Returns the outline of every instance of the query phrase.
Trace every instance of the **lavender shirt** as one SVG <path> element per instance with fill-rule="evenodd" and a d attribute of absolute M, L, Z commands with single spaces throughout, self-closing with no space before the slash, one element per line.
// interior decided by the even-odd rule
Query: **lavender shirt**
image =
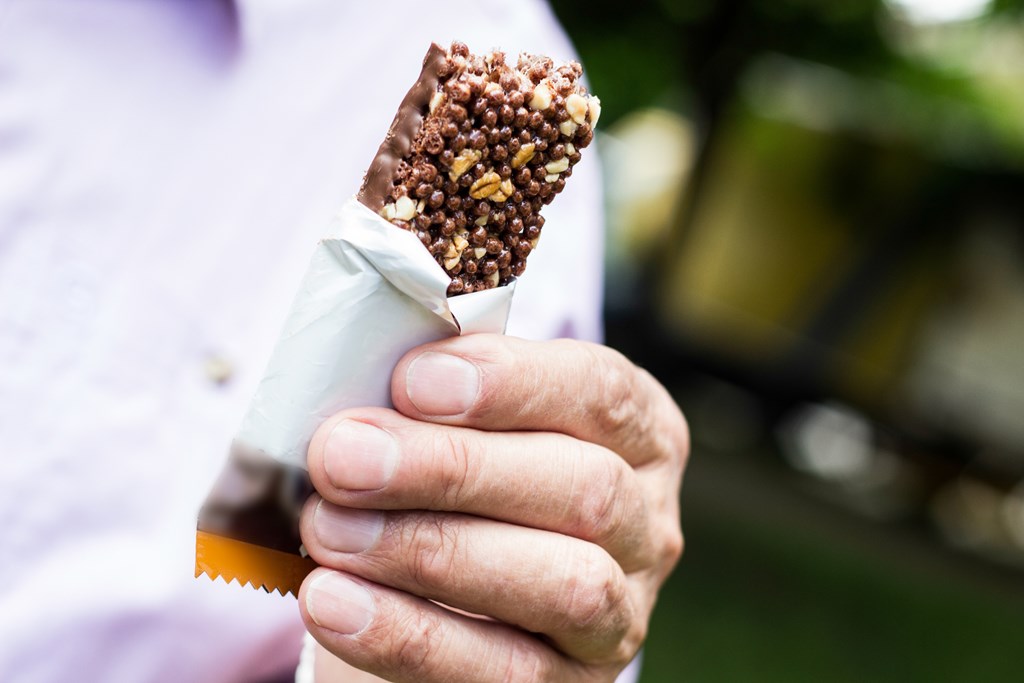
<path fill-rule="evenodd" d="M 192 577 L 194 516 L 251 394 L 309 254 L 334 209 L 355 190 L 431 40 L 464 39 L 477 51 L 496 46 L 569 58 L 573 52 L 547 9 L 537 2 L 395 3 L 318 0 L 0 0 L 0 449 L 0 681 L 251 681 L 294 668 L 303 631 L 294 600 Z M 593 339 L 599 336 L 600 257 L 598 164 L 593 154 L 549 211 L 544 238 L 518 291 L 509 333 L 538 338 L 567 335 Z"/>

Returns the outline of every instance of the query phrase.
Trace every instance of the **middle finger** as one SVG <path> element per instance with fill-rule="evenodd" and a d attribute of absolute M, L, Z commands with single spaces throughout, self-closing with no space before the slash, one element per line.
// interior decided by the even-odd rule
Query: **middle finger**
<path fill-rule="evenodd" d="M 613 451 L 565 435 L 542 432 L 505 432 L 497 434 L 460 427 L 426 424 L 385 409 L 358 409 L 341 412 L 318 429 L 309 448 L 308 467 L 316 490 L 325 498 L 342 507 L 380 509 L 419 509 L 467 513 L 568 535 L 601 545 L 629 572 L 649 565 L 656 556 L 643 495 L 635 471 Z"/>

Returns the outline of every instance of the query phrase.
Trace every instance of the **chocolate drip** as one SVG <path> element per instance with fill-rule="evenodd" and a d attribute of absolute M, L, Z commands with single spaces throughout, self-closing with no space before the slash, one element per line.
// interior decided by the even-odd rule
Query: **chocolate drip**
<path fill-rule="evenodd" d="M 416 83 L 408 92 L 402 102 L 385 138 L 364 177 L 363 183 L 357 197 L 360 202 L 375 212 L 379 212 L 388 200 L 400 162 L 411 154 L 413 140 L 420 130 L 432 96 L 437 90 L 441 71 L 446 63 L 446 51 L 433 42 L 424 57 L 421 73 Z"/>

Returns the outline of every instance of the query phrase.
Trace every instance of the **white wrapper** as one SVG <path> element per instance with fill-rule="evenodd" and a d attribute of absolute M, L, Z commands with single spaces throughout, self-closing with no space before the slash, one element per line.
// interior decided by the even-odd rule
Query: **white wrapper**
<path fill-rule="evenodd" d="M 406 352 L 423 343 L 465 333 L 504 332 L 515 284 L 449 298 L 445 295 L 450 280 L 414 234 L 392 225 L 352 198 L 342 208 L 326 237 L 318 244 L 261 381 L 236 436 L 237 444 L 263 452 L 285 464 L 306 468 L 306 451 L 314 431 L 326 418 L 345 407 L 390 406 L 390 385 L 392 369 Z"/>

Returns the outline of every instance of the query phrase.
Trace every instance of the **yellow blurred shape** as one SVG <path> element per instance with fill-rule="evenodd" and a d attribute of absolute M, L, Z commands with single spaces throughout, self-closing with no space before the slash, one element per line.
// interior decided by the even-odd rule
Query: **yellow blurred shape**
<path fill-rule="evenodd" d="M 602 141 L 602 152 L 607 176 L 608 218 L 611 234 L 610 252 L 623 258 L 635 260 L 644 258 L 653 245 L 662 244 L 669 226 L 678 210 L 679 196 L 690 171 L 693 153 L 693 131 L 688 119 L 666 109 L 652 108 L 635 112 L 621 119 L 609 129 Z"/>

